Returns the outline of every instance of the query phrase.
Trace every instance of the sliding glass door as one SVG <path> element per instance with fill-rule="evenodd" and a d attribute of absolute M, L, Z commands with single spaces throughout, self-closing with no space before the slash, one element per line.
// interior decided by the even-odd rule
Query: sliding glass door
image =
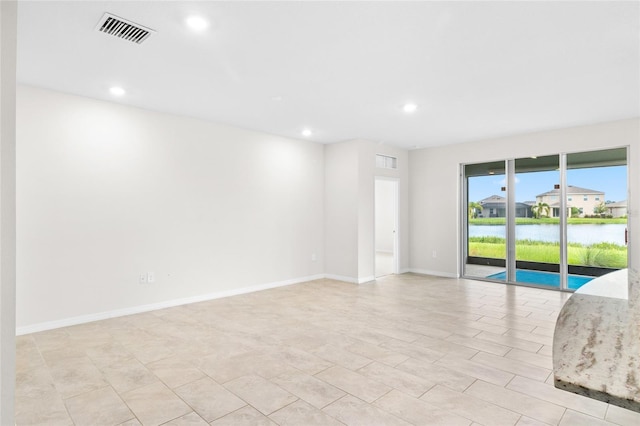
<path fill-rule="evenodd" d="M 463 276 L 520 284 L 574 290 L 595 277 L 617 269 L 625 268 L 627 264 L 626 243 L 626 205 L 627 197 L 626 148 L 598 151 L 512 159 L 495 162 L 464 165 L 462 174 L 463 198 Z"/>
<path fill-rule="evenodd" d="M 466 250 L 465 275 L 472 277 L 489 277 L 496 280 L 506 280 L 506 204 L 505 161 L 465 166 L 465 171 L 466 201 L 465 199 L 466 211 L 465 229 L 467 237 Z"/>
<path fill-rule="evenodd" d="M 568 208 L 567 251 L 569 278 L 569 288 L 578 288 L 585 279 L 627 267 L 627 183 L 626 148 L 622 149 L 570 154 L 567 155 L 567 202 Z"/>
<path fill-rule="evenodd" d="M 560 288 L 561 281 L 560 270 L 560 243 L 561 233 L 559 212 L 561 208 L 560 187 L 560 155 L 538 157 L 515 159 L 515 240 L 516 268 L 515 281 L 519 283 L 544 285 Z"/>

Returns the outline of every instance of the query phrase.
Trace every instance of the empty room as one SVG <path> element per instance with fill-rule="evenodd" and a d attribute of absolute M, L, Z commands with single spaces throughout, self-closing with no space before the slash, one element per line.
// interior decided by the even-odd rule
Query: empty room
<path fill-rule="evenodd" d="M 0 425 L 115 425 L 640 425 L 640 3 L 633 1 L 410 1 L 1 1 L 0 6 Z"/>

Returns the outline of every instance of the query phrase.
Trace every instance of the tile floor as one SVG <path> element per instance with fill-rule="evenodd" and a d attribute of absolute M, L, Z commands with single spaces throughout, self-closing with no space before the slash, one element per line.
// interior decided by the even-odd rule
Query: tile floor
<path fill-rule="evenodd" d="M 556 389 L 552 385 L 551 344 L 556 315 L 569 294 L 545 290 L 474 281 L 403 274 L 360 285 L 323 280 L 28 335 L 17 338 L 17 425 L 26 425 L 342 425 L 573 425 L 640 425 L 640 414 Z"/>

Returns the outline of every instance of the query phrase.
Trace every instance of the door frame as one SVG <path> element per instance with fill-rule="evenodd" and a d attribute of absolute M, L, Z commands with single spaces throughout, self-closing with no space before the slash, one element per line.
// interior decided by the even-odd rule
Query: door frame
<path fill-rule="evenodd" d="M 399 194 L 400 190 L 400 179 L 395 177 L 381 176 L 374 176 L 374 205 L 373 238 L 374 276 L 376 276 L 376 256 L 377 238 L 376 225 L 377 221 L 376 208 L 376 188 L 379 181 L 388 181 L 394 183 L 393 199 L 392 203 L 394 207 L 393 216 L 394 227 L 393 244 L 392 274 L 399 274 L 399 202 L 400 198 Z"/>

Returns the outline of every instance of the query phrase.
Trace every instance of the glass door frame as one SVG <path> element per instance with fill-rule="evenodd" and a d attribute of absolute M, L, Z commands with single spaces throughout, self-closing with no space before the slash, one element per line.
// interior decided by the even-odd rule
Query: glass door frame
<path fill-rule="evenodd" d="M 516 158 L 509 158 L 504 160 L 505 164 L 506 208 L 506 277 L 505 281 L 466 275 L 465 269 L 469 253 L 469 247 L 468 180 L 465 173 L 465 166 L 483 163 L 460 163 L 460 212 L 461 216 L 460 225 L 460 234 L 462 238 L 460 265 L 461 277 L 471 279 L 501 283 L 550 289 L 549 287 L 528 283 L 516 282 L 516 202 L 515 195 L 516 173 L 515 166 Z M 574 292 L 568 286 L 568 266 L 567 229 L 568 225 L 567 214 L 568 205 L 567 194 L 567 156 L 574 153 L 591 152 L 597 152 L 603 150 L 626 149 L 626 166 L 629 167 L 629 146 L 622 146 L 571 152 L 562 152 L 558 154 L 559 160 L 560 187 L 559 192 L 560 225 L 559 240 L 560 249 L 559 258 L 559 272 L 560 282 L 559 291 Z M 630 175 L 627 171 L 627 204 L 629 201 L 629 183 Z M 626 250 L 630 251 L 629 244 Z"/>

